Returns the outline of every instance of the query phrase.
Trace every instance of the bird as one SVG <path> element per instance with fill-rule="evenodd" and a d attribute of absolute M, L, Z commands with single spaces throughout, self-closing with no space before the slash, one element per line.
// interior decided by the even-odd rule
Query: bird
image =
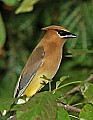
<path fill-rule="evenodd" d="M 67 29 L 60 26 L 54 25 L 50 25 L 52 26 L 48 26 L 41 29 L 46 31 L 46 32 L 44 36 L 35 48 L 29 57 L 26 64 L 21 73 L 15 88 L 14 92 L 14 96 L 15 98 L 19 98 L 19 97 L 24 95 L 28 98 L 31 98 L 33 96 L 45 86 L 49 81 L 44 79 L 43 80 L 43 76 L 45 76 L 50 79 L 54 79 L 53 78 L 57 72 L 59 68 L 62 58 L 63 47 L 65 42 L 66 42 L 68 38 L 76 38 L 76 35 L 71 33 L 71 32 L 67 30 Z"/>

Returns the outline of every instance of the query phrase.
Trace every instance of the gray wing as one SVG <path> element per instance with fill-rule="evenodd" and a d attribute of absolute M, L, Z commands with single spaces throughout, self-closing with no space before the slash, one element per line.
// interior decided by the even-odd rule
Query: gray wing
<path fill-rule="evenodd" d="M 22 95 L 29 84 L 34 77 L 37 71 L 43 63 L 44 53 L 44 48 L 43 47 L 39 47 L 35 49 L 30 56 L 21 74 L 17 83 L 14 93 L 14 97 L 18 97 Z"/>

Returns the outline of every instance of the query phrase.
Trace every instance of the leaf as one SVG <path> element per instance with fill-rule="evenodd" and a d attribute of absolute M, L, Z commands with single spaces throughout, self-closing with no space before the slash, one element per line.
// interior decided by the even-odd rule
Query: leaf
<path fill-rule="evenodd" d="M 17 14 L 27 12 L 29 12 L 33 10 L 34 4 L 35 4 L 40 0 L 23 0 L 23 1 L 19 7 L 15 12 Z"/>
<path fill-rule="evenodd" d="M 81 91 L 85 99 L 87 99 L 88 102 L 93 104 L 93 84 L 89 83 L 85 83 L 84 85 L 81 85 Z"/>
<path fill-rule="evenodd" d="M 93 55 L 93 50 L 83 49 L 72 49 L 67 51 L 69 52 L 67 53 L 72 54 L 72 56 L 82 55 L 87 54 L 88 54 L 92 53 Z M 67 56 L 67 55 L 66 54 L 66 56 Z"/>
<path fill-rule="evenodd" d="M 56 84 L 56 90 L 58 88 L 63 81 L 69 77 L 70 76 L 64 76 L 60 78 L 60 81 L 57 81 Z"/>
<path fill-rule="evenodd" d="M 13 111 L 13 109 L 17 110 L 17 119 L 20 120 L 20 119 L 25 120 L 55 120 L 56 116 L 57 108 L 56 104 L 56 100 L 54 99 L 54 95 L 52 93 L 48 92 L 44 92 L 40 93 L 31 98 L 30 101 L 29 101 L 25 104 L 22 106 L 21 105 L 18 109 L 18 104 L 17 107 L 12 109 Z"/>
<path fill-rule="evenodd" d="M 44 76 L 39 78 L 43 78 L 45 80 L 52 81 L 52 80 L 48 78 L 44 75 L 42 75 Z"/>
<path fill-rule="evenodd" d="M 71 120 L 69 116 L 69 115 L 66 110 L 58 106 L 57 119 L 58 120 Z"/>
<path fill-rule="evenodd" d="M 87 106 L 86 104 L 80 112 L 80 115 L 79 116 L 80 120 L 93 120 L 93 106 L 91 104 L 87 104 Z"/>
<path fill-rule="evenodd" d="M 4 23 L 0 12 L 0 48 L 2 48 L 4 46 L 6 38 L 6 33 Z"/>
<path fill-rule="evenodd" d="M 67 103 L 66 99 L 62 98 L 58 98 L 58 100 L 65 104 L 67 104 Z"/>
<path fill-rule="evenodd" d="M 82 1 L 79 1 L 77 4 L 77 6 L 73 8 L 73 4 L 74 5 L 76 5 L 76 1 L 70 2 L 72 1 L 69 1 L 65 3 L 63 1 L 63 4 L 59 6 L 60 10 L 61 15 L 60 13 L 59 17 L 60 21 L 59 21 L 61 25 L 67 27 L 71 32 L 76 34 L 77 38 L 76 39 L 72 39 L 67 42 L 66 44 L 67 48 L 72 50 L 73 49 L 80 49 L 85 50 L 91 47 L 92 45 L 92 38 L 93 34 L 92 36 L 93 31 L 92 22 L 93 17 L 92 12 L 92 7 L 93 5 L 92 0 L 89 1 L 91 2 L 87 1 L 86 2 Z M 81 56 L 77 58 L 76 57 L 74 53 L 74 55 L 72 54 L 73 55 L 68 55 L 68 57 L 75 57 L 77 63 L 78 62 L 82 62 L 86 59 L 86 55 L 80 54 Z M 68 8 L 64 6 L 70 6 L 68 7 L 72 8 L 74 9 L 65 9 Z M 62 11 L 64 12 L 61 13 L 61 11 Z"/>
<path fill-rule="evenodd" d="M 16 4 L 17 0 L 0 0 L 3 2 L 7 5 L 12 6 L 14 6 Z"/>
<path fill-rule="evenodd" d="M 8 98 L 6 99 L 0 99 L 0 109 L 1 113 L 5 110 L 8 112 L 9 111 L 12 104 L 14 103 L 15 99 L 13 98 Z"/>

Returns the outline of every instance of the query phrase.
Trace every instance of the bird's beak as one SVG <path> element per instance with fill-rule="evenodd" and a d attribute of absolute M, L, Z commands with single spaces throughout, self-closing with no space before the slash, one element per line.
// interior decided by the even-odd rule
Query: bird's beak
<path fill-rule="evenodd" d="M 69 32 L 66 32 L 66 35 L 62 37 L 67 38 L 76 38 L 76 35 Z"/>

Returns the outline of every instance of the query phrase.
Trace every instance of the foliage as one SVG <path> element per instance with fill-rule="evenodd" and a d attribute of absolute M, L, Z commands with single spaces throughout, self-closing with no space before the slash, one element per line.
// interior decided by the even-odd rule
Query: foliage
<path fill-rule="evenodd" d="M 82 120 L 84 119 L 89 120 L 93 119 L 92 112 L 93 114 L 93 84 L 85 81 L 88 76 L 93 73 L 93 47 L 92 49 L 93 43 L 93 27 L 92 23 L 93 19 L 93 0 L 77 0 L 79 1 L 73 0 L 27 0 L 20 1 L 16 0 L 1 0 L 0 3 L 0 120 L 7 119 L 13 111 L 17 111 L 16 114 L 18 120 L 22 119 L 23 120 L 33 119 L 46 120 L 46 119 L 53 120 L 60 120 L 64 119 L 69 120 L 76 120 L 78 119 Z M 20 105 L 15 104 L 16 99 L 12 99 L 15 84 L 27 60 L 27 59 L 31 52 L 38 43 L 42 37 L 44 33 L 40 29 L 45 26 L 51 25 L 52 24 L 59 25 L 65 27 L 73 33 L 77 35 L 77 38 L 73 40 L 68 40 L 64 47 L 64 51 L 63 60 L 59 70 L 52 82 L 49 86 L 49 92 L 48 89 L 48 85 L 46 85 L 42 92 L 38 93 L 29 100 L 26 104 Z M 71 111 L 66 110 L 57 104 L 57 100 L 66 105 L 70 105 L 79 108 L 81 111 L 78 113 Z M 71 89 L 78 85 L 80 83 L 80 89 L 74 93 L 69 95 L 65 98 L 59 98 L 66 93 Z M 6 110 L 5 116 L 2 116 L 4 110 Z M 43 78 L 49 80 L 46 75 Z M 52 87 L 52 92 L 50 92 L 50 87 Z M 44 92 L 45 90 L 48 92 Z"/>
<path fill-rule="evenodd" d="M 4 46 L 6 37 L 5 28 L 2 18 L 1 13 L 0 16 L 0 27 L 1 25 L 0 33 L 0 48 L 2 48 Z"/>
<path fill-rule="evenodd" d="M 80 120 L 86 119 L 87 120 L 92 120 L 93 118 L 93 106 L 89 104 L 88 104 L 84 106 L 80 113 Z"/>

